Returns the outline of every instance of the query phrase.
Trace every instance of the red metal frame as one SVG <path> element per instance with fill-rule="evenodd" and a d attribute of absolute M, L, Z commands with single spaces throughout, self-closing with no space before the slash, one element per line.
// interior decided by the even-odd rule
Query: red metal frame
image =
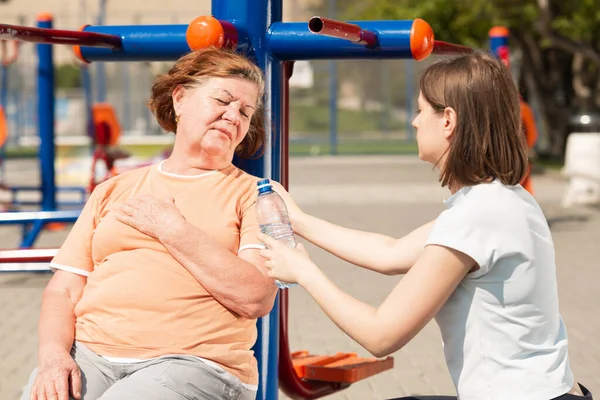
<path fill-rule="evenodd" d="M 468 54 L 473 53 L 473 49 L 469 47 L 461 45 L 436 40 L 434 43 L 434 47 L 432 53 L 438 55 L 449 55 Z"/>
<path fill-rule="evenodd" d="M 59 250 L 57 249 L 16 249 L 14 250 L 0 250 L 0 264 L 7 263 L 49 263 Z"/>
<path fill-rule="evenodd" d="M 310 19 L 308 25 L 310 31 L 314 33 L 326 36 L 349 40 L 354 43 L 366 45 L 368 47 L 375 47 L 378 43 L 378 38 L 375 32 L 364 30 L 358 25 L 317 16 Z"/>
<path fill-rule="evenodd" d="M 288 327 L 288 290 L 280 290 L 279 349 L 279 387 L 288 396 L 293 399 L 314 399 L 328 395 L 349 386 L 349 384 L 303 380 L 299 377 L 294 368 L 289 344 Z M 289 91 L 289 80 L 293 71 L 293 62 L 285 62 L 283 65 L 282 103 L 281 108 L 282 128 L 280 168 L 281 168 L 281 184 L 288 190 L 289 169 L 288 171 L 289 141 L 289 96 L 287 95 Z"/>
<path fill-rule="evenodd" d="M 22 26 L 4 24 L 0 24 L 0 37 L 34 43 L 75 45 L 101 47 L 115 49 L 120 49 L 122 46 L 121 38 L 115 35 L 87 32 L 41 28 Z"/>

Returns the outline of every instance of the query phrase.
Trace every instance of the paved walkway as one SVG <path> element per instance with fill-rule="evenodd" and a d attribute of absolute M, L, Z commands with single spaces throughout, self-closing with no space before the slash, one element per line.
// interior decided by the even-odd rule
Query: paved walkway
<path fill-rule="evenodd" d="M 444 208 L 441 203 L 447 192 L 439 188 L 431 168 L 412 157 L 388 157 L 293 158 L 290 164 L 291 193 L 306 211 L 346 226 L 400 236 L 436 216 Z M 577 378 L 595 392 L 600 394 L 600 344 L 598 340 L 600 328 L 599 260 L 600 211 L 592 208 L 562 209 L 559 204 L 566 184 L 554 173 L 535 177 L 536 195 L 551 225 L 556 245 L 561 311 L 569 332 L 571 363 Z M 19 392 L 36 362 L 36 333 L 41 293 L 50 275 L 35 273 L 0 274 L 0 400 L 17 400 Z M 413 393 L 452 394 L 454 390 L 443 359 L 440 337 L 437 327 L 432 322 L 414 340 L 394 355 L 395 369 L 358 383 L 327 399 L 385 399 Z M 366 356 L 366 352 L 337 329 L 300 287 L 290 291 L 290 344 L 292 350 L 307 349 L 316 354 L 350 350 Z M 339 285 L 353 295 L 372 305 L 379 305 L 400 278 L 381 276 L 354 267 L 312 247 L 308 247 L 314 258 Z M 30 181 L 38 178 L 32 165 L 9 164 L 8 176 L 19 182 Z M 18 244 L 19 229 L 0 227 L 0 247 L 9 248 Z M 45 232 L 36 245 L 40 247 L 58 246 L 64 238 L 65 232 Z"/>

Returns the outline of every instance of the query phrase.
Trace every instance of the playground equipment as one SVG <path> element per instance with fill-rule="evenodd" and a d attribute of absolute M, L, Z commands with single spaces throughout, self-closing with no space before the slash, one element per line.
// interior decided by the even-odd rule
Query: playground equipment
<path fill-rule="evenodd" d="M 197 18 L 188 25 L 124 26 L 86 26 L 78 32 L 10 26 L 8 31 L 0 25 L 0 33 L 8 34 L 13 39 L 38 42 L 50 58 L 40 58 L 40 63 L 51 65 L 50 43 L 75 45 L 74 52 L 83 62 L 106 61 L 173 61 L 191 50 L 208 46 L 233 47 L 253 58 L 266 74 L 265 114 L 271 120 L 266 126 L 268 139 L 264 156 L 256 160 L 234 160 L 238 166 L 251 174 L 276 180 L 287 186 L 288 176 L 288 80 L 293 72 L 293 61 L 315 59 L 358 59 L 411 58 L 422 60 L 432 53 L 443 54 L 470 52 L 469 48 L 435 40 L 431 27 L 424 20 L 343 22 L 317 17 L 306 23 L 282 23 L 282 0 L 212 0 L 212 16 Z M 382 360 L 358 358 L 355 354 L 341 353 L 331 356 L 316 356 L 304 351 L 295 353 L 290 353 L 287 330 L 288 292 L 284 289 L 278 296 L 270 314 L 257 322 L 258 336 L 254 350 L 258 362 L 260 377 L 257 399 L 276 400 L 279 387 L 293 399 L 316 399 L 340 390 L 359 380 L 392 367 L 394 361 L 390 358 Z M 0 259 L 12 262 L 48 262 L 51 256 L 36 249 L 0 252 Z M 49 148 L 43 148 L 46 156 L 52 155 Z M 53 176 L 47 175 L 45 179 L 50 181 Z"/>
<path fill-rule="evenodd" d="M 509 35 L 509 31 L 506 27 L 500 26 L 495 26 L 489 30 L 490 46 L 491 52 L 510 69 L 510 52 L 508 44 Z M 533 111 L 529 105 L 521 98 L 520 100 L 521 116 L 526 143 L 529 151 L 531 152 L 536 143 L 538 136 L 538 132 Z M 533 195 L 534 193 L 531 175 L 531 163 L 528 167 L 527 172 L 521 183 L 524 188 Z"/>
<path fill-rule="evenodd" d="M 56 186 L 55 179 L 54 106 L 54 71 L 52 46 L 46 45 L 37 45 L 38 67 L 37 73 L 38 117 L 37 123 L 40 142 L 39 151 L 41 186 L 5 186 L 4 189 L 11 191 L 11 206 L 16 207 L 26 205 L 33 205 L 40 206 L 41 212 L 31 212 L 9 211 L 1 214 L 0 224 L 20 224 L 23 228 L 23 232 L 20 247 L 25 248 L 31 247 L 44 227 L 49 223 L 64 222 L 75 222 L 78 213 L 59 211 L 59 206 L 69 207 L 74 206 L 82 207 L 88 194 L 85 187 Z M 36 28 L 31 27 L 32 33 L 30 42 L 44 43 L 46 39 L 40 39 L 45 29 L 52 28 L 52 16 L 48 14 L 39 14 Z M 59 204 L 56 195 L 57 191 L 79 193 L 80 201 L 64 201 Z M 41 201 L 23 201 L 19 199 L 19 192 L 37 192 L 41 194 Z M 0 25 L 0 36 L 15 41 L 22 39 L 13 36 L 10 25 Z"/>
<path fill-rule="evenodd" d="M 5 147 L 8 137 L 8 127 L 6 111 L 8 87 L 8 69 L 18 58 L 20 45 L 18 41 L 12 41 L 12 53 L 9 49 L 8 41 L 4 40 L 0 40 L 0 189 L 4 189 L 5 171 L 4 159 L 5 157 Z"/>

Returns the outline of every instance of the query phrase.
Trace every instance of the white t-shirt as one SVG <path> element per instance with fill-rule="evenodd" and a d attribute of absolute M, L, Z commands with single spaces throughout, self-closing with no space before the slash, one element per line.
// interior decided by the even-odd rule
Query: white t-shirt
<path fill-rule="evenodd" d="M 440 245 L 460 251 L 474 259 L 481 268 L 466 276 L 435 318 L 441 330 L 448 367 L 461 400 L 548 400 L 568 392 L 574 384 L 574 378 L 568 362 L 567 333 L 559 312 L 554 247 L 549 227 L 541 209 L 532 196 L 519 185 L 509 186 L 494 182 L 463 188 L 445 201 L 448 208 L 440 214 L 428 239 L 427 245 Z"/>

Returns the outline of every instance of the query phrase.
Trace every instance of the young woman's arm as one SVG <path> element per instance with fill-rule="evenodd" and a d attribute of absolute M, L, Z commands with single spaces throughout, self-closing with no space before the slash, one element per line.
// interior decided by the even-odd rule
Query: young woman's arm
<path fill-rule="evenodd" d="M 289 282 L 299 282 L 307 291 L 337 326 L 375 356 L 382 357 L 400 349 L 407 343 L 433 318 L 468 272 L 475 266 L 475 261 L 465 254 L 443 246 L 431 245 L 427 246 L 413 267 L 397 285 L 379 308 L 367 305 L 347 294 L 330 281 L 312 261 L 301 245 L 296 250 L 286 247 L 268 237 L 261 235 L 261 239 L 270 248 L 260 251 L 267 260 L 265 266 L 270 269 L 269 276 Z"/>
<path fill-rule="evenodd" d="M 379 234 L 355 230 L 337 225 L 307 214 L 301 210 L 287 191 L 278 182 L 273 182 L 274 189 L 283 197 L 288 209 L 294 232 L 317 246 L 346 261 L 364 268 L 388 275 L 404 274 L 412 267 L 422 253 L 426 241 L 435 221 L 430 222 L 414 230 L 404 237 L 399 239 Z"/>
<path fill-rule="evenodd" d="M 424 224 L 407 235 L 399 239 L 379 234 L 346 228 L 303 213 L 298 216 L 294 223 L 295 231 L 298 235 L 343 260 L 367 269 L 388 275 L 405 274 L 410 270 L 424 250 L 425 243 L 435 221 Z"/>

